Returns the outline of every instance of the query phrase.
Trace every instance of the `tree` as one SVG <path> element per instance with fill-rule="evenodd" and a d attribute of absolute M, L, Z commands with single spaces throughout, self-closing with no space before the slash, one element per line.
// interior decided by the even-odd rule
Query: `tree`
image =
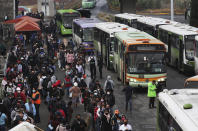
<path fill-rule="evenodd" d="M 136 11 L 136 6 L 137 0 L 119 0 L 120 2 L 120 12 L 123 13 L 135 13 Z"/>
<path fill-rule="evenodd" d="M 193 26 L 198 27 L 198 12 L 197 14 L 198 10 L 198 7 L 197 9 L 198 5 L 198 0 L 191 0 L 191 10 L 190 21 L 190 25 Z"/>

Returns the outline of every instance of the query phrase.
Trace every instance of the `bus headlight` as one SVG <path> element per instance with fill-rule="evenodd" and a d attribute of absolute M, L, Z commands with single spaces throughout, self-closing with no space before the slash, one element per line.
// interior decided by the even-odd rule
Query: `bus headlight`
<path fill-rule="evenodd" d="M 163 81 L 165 81 L 165 78 L 162 78 L 158 79 L 158 82 Z"/>
<path fill-rule="evenodd" d="M 137 82 L 137 80 L 132 78 L 131 77 L 130 82 Z"/>

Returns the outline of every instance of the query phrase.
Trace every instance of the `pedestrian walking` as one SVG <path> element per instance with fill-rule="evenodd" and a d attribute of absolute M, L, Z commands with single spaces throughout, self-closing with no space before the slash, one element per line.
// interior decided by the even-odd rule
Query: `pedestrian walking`
<path fill-rule="evenodd" d="M 32 97 L 32 102 L 35 106 L 36 110 L 35 122 L 38 123 L 40 122 L 40 118 L 39 109 L 41 102 L 41 97 L 39 91 L 38 93 L 38 89 L 37 91 L 34 87 L 32 91 L 33 92 Z"/>
<path fill-rule="evenodd" d="M 109 90 L 113 91 L 114 85 L 113 79 L 112 81 L 110 74 L 109 76 L 108 74 L 107 79 L 105 82 L 104 87 L 105 92 L 107 92 L 107 90 Z"/>
<path fill-rule="evenodd" d="M 114 112 L 114 116 L 113 114 L 111 122 L 112 124 L 112 130 L 115 131 L 119 131 L 119 129 L 121 117 L 119 113 L 119 110 L 115 110 Z"/>
<path fill-rule="evenodd" d="M 128 85 L 121 91 L 125 92 L 125 110 L 127 113 L 128 109 L 128 103 L 130 107 L 130 113 L 132 110 L 132 100 L 133 88 L 130 86 Z"/>
<path fill-rule="evenodd" d="M 91 78 L 94 79 L 96 78 L 96 61 L 94 56 L 92 56 L 94 55 L 90 56 L 88 60 L 90 67 Z"/>
<path fill-rule="evenodd" d="M 107 109 L 105 109 L 104 112 L 101 117 L 102 124 L 101 125 L 101 131 L 112 131 L 111 119 L 111 115 Z"/>
<path fill-rule="evenodd" d="M 81 116 L 82 115 L 78 114 L 77 113 L 76 118 L 73 122 L 71 126 L 72 131 L 85 131 L 85 129 L 87 126 L 86 122 L 84 121 L 86 120 L 81 119 Z"/>
<path fill-rule="evenodd" d="M 147 95 L 149 98 L 149 108 L 156 108 L 154 105 L 156 94 L 156 90 L 157 90 L 156 86 L 156 82 L 154 79 L 152 82 L 148 83 L 148 91 Z"/>
<path fill-rule="evenodd" d="M 132 131 L 132 127 L 129 123 L 128 125 L 128 120 L 126 118 L 124 121 L 124 125 L 123 123 L 119 128 L 119 131 Z"/>
<path fill-rule="evenodd" d="M 69 91 L 71 94 L 72 92 L 72 97 L 71 95 L 72 99 L 72 102 L 75 106 L 76 108 L 79 101 L 79 97 L 81 93 L 79 86 L 78 88 L 78 84 L 76 81 L 73 86 Z"/>

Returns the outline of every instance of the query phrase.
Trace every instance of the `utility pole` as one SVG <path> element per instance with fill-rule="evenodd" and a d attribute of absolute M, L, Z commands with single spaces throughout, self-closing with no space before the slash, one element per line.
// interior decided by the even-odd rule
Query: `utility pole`
<path fill-rule="evenodd" d="M 174 21 L 174 2 L 175 1 L 171 0 L 171 20 Z"/>

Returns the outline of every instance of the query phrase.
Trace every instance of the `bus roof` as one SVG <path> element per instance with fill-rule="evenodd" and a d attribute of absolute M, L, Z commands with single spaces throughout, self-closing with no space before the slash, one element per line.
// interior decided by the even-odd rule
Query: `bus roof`
<path fill-rule="evenodd" d="M 137 19 L 137 21 L 143 23 L 147 25 L 149 25 L 153 27 L 155 27 L 159 25 L 167 25 L 179 23 L 174 21 L 173 21 L 161 18 L 152 17 L 146 16 L 144 17 L 140 17 L 142 18 Z"/>
<path fill-rule="evenodd" d="M 80 13 L 78 11 L 71 9 L 60 9 L 62 10 L 57 10 L 57 13 L 63 14 L 64 13 Z"/>
<path fill-rule="evenodd" d="M 142 15 L 131 14 L 127 13 L 123 13 L 121 14 L 116 14 L 115 17 L 118 17 L 126 19 L 135 20 L 142 17 L 146 17 Z"/>
<path fill-rule="evenodd" d="M 164 91 L 159 93 L 159 100 L 166 108 L 173 117 L 177 122 L 179 124 L 183 131 L 198 131 L 198 90 L 196 89 L 173 89 L 171 90 L 164 90 Z M 189 109 L 185 109 L 182 107 L 186 104 L 191 104 L 193 108 Z"/>
<path fill-rule="evenodd" d="M 128 45 L 132 44 L 143 43 L 143 41 L 149 41 L 149 43 L 158 44 L 164 44 L 164 43 L 157 39 L 147 33 L 140 31 L 130 31 L 126 32 L 119 32 L 115 34 L 116 38 L 117 38 L 121 41 L 124 41 L 125 43 L 126 44 L 130 44 Z"/>
<path fill-rule="evenodd" d="M 162 25 L 158 28 L 165 30 L 169 32 L 171 32 L 175 34 L 182 35 L 180 36 L 191 35 L 198 35 L 198 28 L 190 26 L 185 24 L 177 23 L 178 24 L 168 25 Z"/>
<path fill-rule="evenodd" d="M 92 28 L 90 27 L 95 27 L 96 23 L 97 23 L 101 22 L 97 19 L 91 18 L 81 18 L 79 19 L 75 19 L 73 22 L 77 24 L 82 28 L 90 28 L 88 27 Z"/>
<path fill-rule="evenodd" d="M 113 36 L 115 32 L 120 32 L 133 31 L 137 31 L 137 29 L 132 28 L 124 24 L 122 24 L 114 22 L 106 22 L 102 23 L 98 23 L 96 24 L 96 28 L 97 28 L 104 31 L 105 32 L 109 34 L 111 35 L 109 36 Z"/>

